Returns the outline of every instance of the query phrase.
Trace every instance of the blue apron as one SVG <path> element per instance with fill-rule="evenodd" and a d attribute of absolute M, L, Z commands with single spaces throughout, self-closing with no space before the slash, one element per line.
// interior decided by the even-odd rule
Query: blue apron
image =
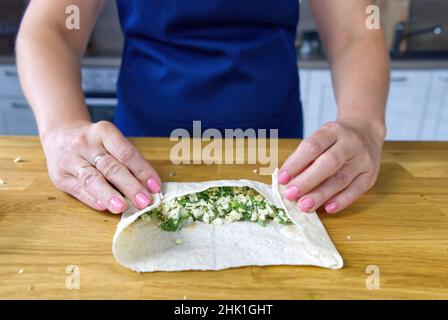
<path fill-rule="evenodd" d="M 225 129 L 278 129 L 279 137 L 292 138 L 302 137 L 302 114 L 300 102 L 298 73 L 294 43 L 299 10 L 298 0 L 117 0 L 121 25 L 125 36 L 125 44 L 117 90 L 118 100 L 115 122 L 126 136 L 169 136 L 175 128 L 185 128 L 192 134 L 193 121 L 201 120 L 202 131 L 208 128 Z"/>

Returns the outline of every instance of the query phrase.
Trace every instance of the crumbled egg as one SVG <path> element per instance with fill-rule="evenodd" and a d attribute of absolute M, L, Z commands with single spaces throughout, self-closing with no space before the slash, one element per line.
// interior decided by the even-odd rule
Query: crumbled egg
<path fill-rule="evenodd" d="M 142 215 L 141 218 L 145 220 L 152 216 L 156 217 L 162 229 L 168 231 L 178 231 L 186 222 L 195 221 L 200 221 L 208 224 L 212 223 L 219 226 L 225 222 L 247 221 L 251 221 L 259 223 L 263 225 L 270 219 L 277 223 L 284 224 L 290 224 L 291 222 L 283 209 L 276 207 L 255 190 L 248 187 L 214 187 L 200 192 L 179 197 L 166 202 L 162 202 L 162 205 Z"/>

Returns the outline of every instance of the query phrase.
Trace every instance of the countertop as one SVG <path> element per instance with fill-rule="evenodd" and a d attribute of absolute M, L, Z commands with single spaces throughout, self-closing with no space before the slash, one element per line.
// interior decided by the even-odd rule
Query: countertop
<path fill-rule="evenodd" d="M 111 241 L 120 216 L 92 210 L 65 194 L 55 189 L 47 176 L 44 157 L 38 140 L 34 137 L 0 137 L 0 178 L 4 183 L 0 188 L 0 298 L 87 298 L 155 298 L 186 299 L 209 298 L 279 299 L 398 298 L 448 299 L 448 143 L 423 143 L 389 142 L 385 144 L 380 175 L 376 186 L 353 205 L 338 215 L 329 216 L 320 211 L 320 218 L 344 259 L 345 265 L 342 270 L 329 270 L 315 267 L 299 266 L 247 267 L 214 272 L 190 272 L 137 274 L 116 263 L 111 252 Z M 168 160 L 171 144 L 168 139 L 139 138 L 131 140 L 153 164 L 165 181 L 184 181 L 245 178 L 269 182 L 270 178 L 253 172 L 255 165 L 187 165 L 175 166 Z M 279 157 L 282 162 L 299 143 L 295 140 L 281 140 L 279 144 Z M 66 282 L 72 275 L 73 266 L 79 269 L 80 289 L 67 289 Z M 379 289 L 367 289 L 366 284 L 370 279 L 369 266 L 379 271 Z M 14 161 L 19 156 L 23 161 Z"/>

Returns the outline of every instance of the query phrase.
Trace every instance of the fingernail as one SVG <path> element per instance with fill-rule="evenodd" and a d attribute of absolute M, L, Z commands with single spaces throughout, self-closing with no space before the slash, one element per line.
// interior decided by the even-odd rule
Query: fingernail
<path fill-rule="evenodd" d="M 298 187 L 296 186 L 291 186 L 285 190 L 284 193 L 285 197 L 289 200 L 295 200 L 299 197 L 300 193 Z"/>
<path fill-rule="evenodd" d="M 305 198 L 298 203 L 299 209 L 306 212 L 310 210 L 310 209 L 314 207 L 315 203 L 312 199 L 308 198 Z"/>
<path fill-rule="evenodd" d="M 119 198 L 115 196 L 111 198 L 109 202 L 110 207 L 113 211 L 115 213 L 119 213 L 123 211 L 125 207 L 125 203 Z"/>
<path fill-rule="evenodd" d="M 96 207 L 97 209 L 102 211 L 106 209 L 106 208 L 102 202 L 98 200 L 96 200 L 95 205 L 96 203 Z"/>
<path fill-rule="evenodd" d="M 287 184 L 289 181 L 290 180 L 290 176 L 286 171 L 282 171 L 278 177 L 278 182 L 281 184 Z"/>
<path fill-rule="evenodd" d="M 160 186 L 158 182 L 154 179 L 152 178 L 148 180 L 147 183 L 148 188 L 151 193 L 156 193 L 160 192 Z"/>
<path fill-rule="evenodd" d="M 135 197 L 135 201 L 140 209 L 144 209 L 145 208 L 149 205 L 151 201 L 149 197 L 146 194 L 142 193 L 138 193 Z"/>
<path fill-rule="evenodd" d="M 334 202 L 331 202 L 326 206 L 325 207 L 326 212 L 329 214 L 335 213 L 337 211 L 338 207 L 338 203 L 333 201 Z"/>

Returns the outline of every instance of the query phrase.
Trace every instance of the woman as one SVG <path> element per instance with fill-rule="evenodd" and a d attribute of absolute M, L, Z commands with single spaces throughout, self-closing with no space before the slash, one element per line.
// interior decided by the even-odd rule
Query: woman
<path fill-rule="evenodd" d="M 294 44 L 299 7 L 298 0 L 175 0 L 167 1 L 147 0 L 117 0 L 122 27 L 126 38 L 118 87 L 118 104 L 115 125 L 107 122 L 92 123 L 87 112 L 81 87 L 80 64 L 91 31 L 104 0 L 32 0 L 25 14 L 17 41 L 17 59 L 22 86 L 35 114 L 52 181 L 62 190 L 71 194 L 94 209 L 121 213 L 126 207 L 123 195 L 131 199 L 136 207 L 144 209 L 151 201 L 151 193 L 159 192 L 161 180 L 155 171 L 125 137 L 131 135 L 166 136 L 177 127 L 191 129 L 193 120 L 202 120 L 202 128 L 278 128 L 280 137 L 301 137 L 302 121 Z M 345 208 L 373 186 L 378 175 L 380 156 L 385 133 L 384 112 L 388 88 L 388 57 L 382 30 L 366 29 L 366 9 L 372 0 L 309 0 L 330 61 L 335 92 L 339 109 L 337 119 L 323 126 L 299 145 L 280 169 L 279 182 L 286 185 L 285 197 L 298 202 L 301 211 L 310 212 L 321 206 L 329 213 L 335 213 Z M 80 30 L 66 29 L 66 9 L 71 4 L 80 8 Z"/>

